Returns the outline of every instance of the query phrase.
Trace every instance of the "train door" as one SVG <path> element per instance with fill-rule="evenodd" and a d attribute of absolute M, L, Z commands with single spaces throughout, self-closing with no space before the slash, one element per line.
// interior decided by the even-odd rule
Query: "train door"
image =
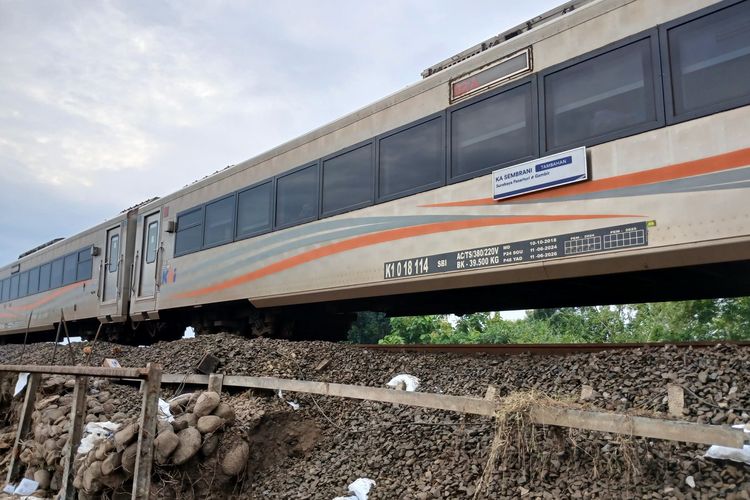
<path fill-rule="evenodd" d="M 153 297 L 156 291 L 159 250 L 159 219 L 160 213 L 156 212 L 144 218 L 143 231 L 141 241 L 142 243 L 137 296 L 139 298 Z"/>
<path fill-rule="evenodd" d="M 107 242 L 103 273 L 104 275 L 102 296 L 101 298 L 103 303 L 107 303 L 115 301 L 118 297 L 118 288 L 121 269 L 121 228 L 118 226 L 107 231 Z"/>

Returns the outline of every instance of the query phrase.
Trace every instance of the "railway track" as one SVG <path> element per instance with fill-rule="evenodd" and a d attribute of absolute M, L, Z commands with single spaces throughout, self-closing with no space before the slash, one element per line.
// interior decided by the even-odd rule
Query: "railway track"
<path fill-rule="evenodd" d="M 659 342 L 637 343 L 585 343 L 563 344 L 411 344 L 389 345 L 356 344 L 359 347 L 381 351 L 396 352 L 451 353 L 501 355 L 529 354 L 534 355 L 557 355 L 598 352 L 608 350 L 621 350 L 670 346 L 681 348 L 703 349 L 713 347 L 719 344 L 728 344 L 740 346 L 750 346 L 750 341 L 698 341 L 694 342 Z"/>

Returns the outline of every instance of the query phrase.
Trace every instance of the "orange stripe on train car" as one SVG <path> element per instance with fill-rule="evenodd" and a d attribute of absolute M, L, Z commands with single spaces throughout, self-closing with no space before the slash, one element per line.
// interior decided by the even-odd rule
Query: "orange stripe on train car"
<path fill-rule="evenodd" d="M 78 282 L 67 285 L 52 292 L 47 294 L 35 302 L 27 305 L 8 308 L 12 311 L 28 311 L 45 304 L 57 297 L 83 284 L 84 285 L 89 284 L 91 280 Z"/>
<path fill-rule="evenodd" d="M 196 297 L 223 290 L 301 265 L 328 256 L 372 245 L 418 236 L 437 233 L 495 225 L 504 225 L 543 222 L 613 218 L 641 218 L 643 215 L 609 214 L 594 214 L 590 215 L 549 215 L 531 216 L 493 217 L 434 223 L 388 230 L 356 237 L 334 243 L 296 255 L 247 273 L 214 285 L 176 295 L 176 298 L 187 298 Z"/>
<path fill-rule="evenodd" d="M 643 171 L 570 185 L 546 191 L 533 193 L 512 198 L 512 200 L 520 200 L 527 201 L 532 200 L 571 196 L 667 181 L 704 174 L 750 165 L 750 148 L 747 148 L 715 156 Z M 421 205 L 421 207 L 444 207 L 493 205 L 509 199 L 495 201 L 492 197 L 468 200 Z"/>

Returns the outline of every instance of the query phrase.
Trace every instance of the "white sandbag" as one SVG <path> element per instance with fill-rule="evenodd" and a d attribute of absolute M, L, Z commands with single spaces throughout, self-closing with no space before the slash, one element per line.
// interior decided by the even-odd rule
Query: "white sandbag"
<path fill-rule="evenodd" d="M 705 454 L 704 457 L 723 460 L 729 460 L 737 462 L 741 462 L 750 465 L 750 445 L 744 445 L 742 449 L 725 447 L 724 446 L 712 445 Z M 741 424 L 732 426 L 734 429 L 744 429 L 745 434 L 750 434 L 750 424 Z"/>
<path fill-rule="evenodd" d="M 14 392 L 14 397 L 21 393 L 21 391 L 25 388 L 27 384 L 28 378 L 30 374 L 26 372 L 21 372 L 23 373 L 19 373 Z"/>
<path fill-rule="evenodd" d="M 170 406 L 169 402 L 159 398 L 158 402 L 158 406 L 159 410 L 157 415 L 158 419 L 167 422 L 171 422 L 175 420 L 171 413 Z"/>
<path fill-rule="evenodd" d="M 386 385 L 391 388 L 400 390 L 404 390 L 408 392 L 415 392 L 419 386 L 419 379 L 413 375 L 405 374 L 399 374 L 392 378 Z"/>
<path fill-rule="evenodd" d="M 337 497 L 332 500 L 367 500 L 370 490 L 377 483 L 373 480 L 368 478 L 359 478 L 348 486 L 348 490 L 352 495 L 344 497 Z"/>
<path fill-rule="evenodd" d="M 85 454 L 99 445 L 99 443 L 105 439 L 110 439 L 120 427 L 120 424 L 107 421 L 105 422 L 93 422 L 87 423 L 84 429 L 83 437 L 77 451 L 78 454 Z"/>

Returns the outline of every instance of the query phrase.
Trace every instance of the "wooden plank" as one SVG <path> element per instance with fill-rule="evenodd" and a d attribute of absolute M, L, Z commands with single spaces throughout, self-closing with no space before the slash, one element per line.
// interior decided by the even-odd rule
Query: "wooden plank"
<path fill-rule="evenodd" d="M 223 380 L 224 374 L 219 374 L 213 373 L 209 375 L 208 382 L 208 390 L 215 392 L 220 395 L 222 390 Z"/>
<path fill-rule="evenodd" d="M 34 406 L 36 399 L 36 395 L 41 379 L 41 374 L 31 373 L 28 378 L 27 383 L 24 401 L 18 423 L 15 441 L 11 453 L 10 463 L 6 479 L 6 484 L 14 483 L 17 476 L 20 470 L 20 462 L 19 457 L 21 449 L 21 444 L 25 437 L 28 433 L 30 428 Z"/>
<path fill-rule="evenodd" d="M 69 446 L 63 459 L 64 463 L 64 470 L 62 478 L 62 486 L 59 498 L 63 500 L 72 500 L 76 498 L 76 490 L 73 486 L 73 479 L 76 453 L 82 437 L 87 409 L 87 401 L 86 397 L 88 386 L 88 377 L 84 376 L 78 376 L 75 380 L 73 398 L 73 402 L 70 415 L 71 419 L 71 425 L 69 437 Z"/>
<path fill-rule="evenodd" d="M 722 426 L 709 425 L 680 421 L 673 421 L 608 413 L 597 412 L 551 407 L 536 407 L 531 409 L 531 418 L 536 423 L 544 425 L 552 425 L 651 438 L 714 445 L 720 445 L 735 448 L 742 448 L 744 443 L 745 435 L 744 431 Z"/>
<path fill-rule="evenodd" d="M 46 374 L 79 375 L 108 378 L 132 378 L 141 379 L 147 377 L 147 370 L 143 368 L 117 368 L 76 366 L 54 365 L 0 365 L 0 372 L 24 372 Z"/>
<path fill-rule="evenodd" d="M 414 392 L 398 391 L 390 389 L 364 386 L 277 378 L 273 377 L 231 376 L 226 375 L 224 379 L 224 385 L 308 393 L 323 395 L 384 402 L 451 411 L 489 416 L 494 415 L 495 403 L 481 399 L 458 396 Z"/>
<path fill-rule="evenodd" d="M 161 366 L 157 364 L 147 363 L 147 379 L 143 388 L 143 400 L 139 425 L 139 432 L 132 494 L 131 499 L 136 500 L 149 500 L 150 488 L 153 459 L 154 440 L 156 436 L 156 421 L 158 413 L 158 401 L 160 393 L 162 374 Z"/>
<path fill-rule="evenodd" d="M 570 427 L 588 430 L 704 444 L 715 444 L 742 449 L 745 435 L 743 431 L 726 427 L 632 416 L 618 414 L 549 407 L 532 408 L 531 417 L 536 424 Z M 225 375 L 222 382 L 226 386 L 279 390 L 385 402 L 488 416 L 494 416 L 497 407 L 494 401 L 490 400 L 448 395 L 398 391 L 373 387 L 267 377 L 235 376 Z M 208 375 L 176 375 L 164 375 L 164 383 L 208 384 Z"/>

